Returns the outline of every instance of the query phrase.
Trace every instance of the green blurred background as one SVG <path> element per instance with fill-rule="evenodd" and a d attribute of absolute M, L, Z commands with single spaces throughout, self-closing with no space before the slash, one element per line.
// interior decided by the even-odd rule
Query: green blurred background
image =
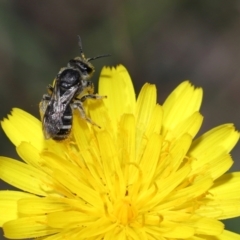
<path fill-rule="evenodd" d="M 84 53 L 89 57 L 105 53 L 110 53 L 111 57 L 93 61 L 96 71 L 92 81 L 97 85 L 98 76 L 103 65 L 115 65 L 121 63 L 126 66 L 133 80 L 137 94 L 144 82 L 156 83 L 158 89 L 159 103 L 163 102 L 167 95 L 182 81 L 186 79 L 192 80 L 193 85 L 204 87 L 204 98 L 201 112 L 204 116 L 204 121 L 201 133 L 213 127 L 223 123 L 233 122 L 239 130 L 240 128 L 240 1 L 209 0 L 165 0 L 106 0 L 98 1 L 90 0 L 84 1 L 70 0 L 64 1 L 0 0 L 0 119 L 4 118 L 13 107 L 19 107 L 38 117 L 38 104 L 46 90 L 46 86 L 51 83 L 61 67 L 65 66 L 69 60 L 79 54 L 77 35 L 81 35 Z M 0 155 L 18 158 L 13 147 L 1 130 L 0 133 Z M 240 143 L 232 152 L 235 164 L 232 170 L 240 170 Z M 239 233 L 240 218 L 226 221 L 226 228 Z M 1 188 L 9 188 L 3 182 Z M 240 192 L 240 188 L 235 190 Z"/>

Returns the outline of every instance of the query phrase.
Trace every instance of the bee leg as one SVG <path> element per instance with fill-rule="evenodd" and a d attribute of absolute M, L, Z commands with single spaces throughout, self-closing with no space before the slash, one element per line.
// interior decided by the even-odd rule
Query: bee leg
<path fill-rule="evenodd" d="M 48 94 L 44 94 L 42 98 L 42 100 L 47 100 L 47 101 L 51 99 L 50 95 Z"/>
<path fill-rule="evenodd" d="M 52 85 L 49 84 L 47 87 L 48 92 L 51 94 L 52 94 L 53 90 L 54 89 Z"/>
<path fill-rule="evenodd" d="M 107 96 L 103 96 L 92 94 L 88 94 L 86 95 L 85 95 L 79 99 L 78 98 L 76 98 L 82 102 L 86 101 L 85 100 L 89 98 L 94 99 L 100 99 L 107 98 Z"/>
<path fill-rule="evenodd" d="M 78 109 L 82 118 L 85 119 L 85 120 L 93 125 L 99 127 L 97 128 L 102 128 L 94 122 L 88 117 L 87 117 L 84 109 L 82 103 L 83 102 L 79 100 L 75 100 L 74 103 L 71 104 L 72 108 L 77 109 Z"/>

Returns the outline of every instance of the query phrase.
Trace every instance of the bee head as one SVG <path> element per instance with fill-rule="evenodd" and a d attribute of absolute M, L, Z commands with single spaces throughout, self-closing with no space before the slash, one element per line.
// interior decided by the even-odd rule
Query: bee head
<path fill-rule="evenodd" d="M 90 78 L 94 72 L 95 70 L 93 65 L 89 62 L 87 60 L 84 56 L 84 55 L 75 58 L 69 61 L 68 65 L 67 66 L 74 69 L 79 71 L 80 72 L 81 78 L 86 80 Z"/>
<path fill-rule="evenodd" d="M 82 44 L 80 36 L 78 36 L 79 40 L 80 54 L 81 55 L 69 61 L 67 67 L 76 70 L 78 70 L 83 80 L 87 80 L 90 79 L 93 74 L 95 70 L 93 65 L 89 62 L 91 61 L 100 58 L 104 57 L 109 56 L 108 54 L 104 55 L 102 55 L 90 58 L 86 58 L 83 52 L 82 48 Z"/>

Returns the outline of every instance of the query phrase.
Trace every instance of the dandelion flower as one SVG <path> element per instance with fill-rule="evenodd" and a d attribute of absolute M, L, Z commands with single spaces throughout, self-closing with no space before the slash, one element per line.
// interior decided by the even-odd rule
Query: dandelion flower
<path fill-rule="evenodd" d="M 181 83 L 170 95 L 162 105 L 157 104 L 156 86 L 147 83 L 143 86 L 137 99 L 128 73 L 122 65 L 115 68 L 103 68 L 100 78 L 99 94 L 108 96 L 102 100 L 88 100 L 85 105 L 88 114 L 102 129 L 93 126 L 81 118 L 78 112 L 74 112 L 72 135 L 65 141 L 44 140 L 40 121 L 22 110 L 14 109 L 7 119 L 2 120 L 2 127 L 8 137 L 16 147 L 17 153 L 23 161 L 19 161 L 5 157 L 0 157 L 0 178 L 23 191 L 0 191 L 0 222 L 6 237 L 12 239 L 37 238 L 51 240 L 69 239 L 110 240 L 114 239 L 145 240 L 151 239 L 168 240 L 181 239 L 196 240 L 207 239 L 221 240 L 240 239 L 240 235 L 226 230 L 221 220 L 240 216 L 240 172 L 226 173 L 231 166 L 233 161 L 229 153 L 238 141 L 239 135 L 232 124 L 221 125 L 196 138 L 195 137 L 201 125 L 203 118 L 199 112 L 202 98 L 202 89 L 193 87 L 188 81 Z"/>

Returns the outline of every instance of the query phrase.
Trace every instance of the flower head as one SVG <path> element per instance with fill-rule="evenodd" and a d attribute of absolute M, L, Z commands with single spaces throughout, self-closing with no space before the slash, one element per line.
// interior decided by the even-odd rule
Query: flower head
<path fill-rule="evenodd" d="M 0 157 L 0 178 L 23 191 L 0 191 L 0 221 L 6 237 L 12 239 L 19 239 L 41 237 L 45 239 L 102 239 L 107 240 L 116 239 L 159 239 L 163 240 L 184 239 L 192 240 L 209 239 L 219 240 L 226 239 L 240 239 L 239 235 L 225 230 L 221 219 L 232 218 L 240 215 L 240 197 L 236 189 L 240 189 L 240 172 L 225 174 L 233 162 L 229 153 L 239 139 L 239 135 L 232 124 L 221 125 L 194 139 L 201 125 L 203 119 L 199 111 L 202 98 L 202 89 L 194 87 L 187 81 L 179 85 L 170 95 L 162 106 L 158 104 L 155 85 L 145 84 L 137 98 L 129 75 L 123 65 L 116 68 L 103 68 L 99 85 L 99 95 L 106 95 L 108 99 L 87 101 L 86 105 L 87 113 L 102 129 L 93 126 L 80 117 L 78 112 L 74 112 L 72 135 L 65 141 L 44 140 L 40 121 L 20 109 L 13 109 L 12 113 L 1 123 L 4 131 L 15 146 L 23 162 L 5 157 Z"/>

